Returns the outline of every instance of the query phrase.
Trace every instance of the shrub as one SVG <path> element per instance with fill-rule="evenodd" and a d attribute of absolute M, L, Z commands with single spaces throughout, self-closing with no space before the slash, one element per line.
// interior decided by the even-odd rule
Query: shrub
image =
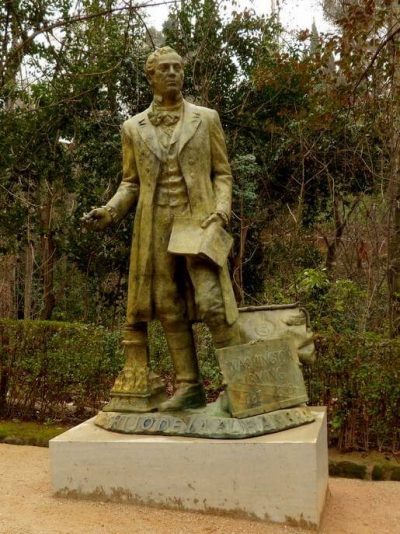
<path fill-rule="evenodd" d="M 354 463 L 350 461 L 342 461 L 340 462 L 330 462 L 329 467 L 329 472 L 330 476 L 348 478 L 365 479 L 366 477 L 367 466 Z"/>
<path fill-rule="evenodd" d="M 107 400 L 116 376 L 122 367 L 124 359 L 120 344 L 121 338 L 120 332 L 111 332 L 101 327 L 87 324 L 50 321 L 28 321 L 0 320 L 0 413 L 4 418 L 17 417 L 42 420 L 49 419 L 69 419 L 81 420 L 98 411 Z M 196 325 L 194 329 L 198 354 L 206 387 L 209 391 L 209 398 L 213 399 L 217 390 L 221 385 L 221 379 L 210 335 L 204 325 Z M 149 326 L 150 366 L 165 376 L 170 391 L 173 368 L 168 352 L 165 337 L 160 324 L 156 321 Z"/>
<path fill-rule="evenodd" d="M 116 375 L 121 367 L 123 359 L 120 349 L 120 334 L 110 333 L 103 328 L 84 324 L 47 321 L 22 321 L 0 320 L 0 409 L 3 415 L 9 417 L 32 417 L 41 420 L 48 418 L 64 418 L 71 414 L 71 406 L 74 406 L 74 416 L 78 417 L 98 409 L 107 397 Z"/>
<path fill-rule="evenodd" d="M 96 412 L 107 399 L 116 376 L 123 364 L 123 356 L 120 347 L 121 334 L 91 325 L 42 321 L 21 321 L 1 320 L 0 325 L 0 409 L 4 417 L 20 417 L 40 420 L 73 418 L 81 421 Z M 317 358 L 315 365 L 304 369 L 311 404 L 328 406 L 329 443 L 343 450 L 369 450 L 374 448 L 396 452 L 400 449 L 400 339 L 387 339 L 376 334 L 332 331 L 316 336 Z M 222 382 L 210 334 L 205 325 L 199 324 L 193 327 L 202 375 L 210 401 L 216 398 Z M 167 378 L 167 387 L 171 391 L 171 377 L 173 369 L 160 323 L 154 322 L 149 327 L 150 364 Z"/>
<path fill-rule="evenodd" d="M 388 339 L 373 333 L 325 333 L 316 339 L 318 353 L 315 365 L 306 371 L 311 403 L 317 405 L 324 405 L 328 406 L 330 442 L 343 450 L 368 450 L 372 448 L 395 451 L 399 450 L 400 433 L 400 339 Z"/>

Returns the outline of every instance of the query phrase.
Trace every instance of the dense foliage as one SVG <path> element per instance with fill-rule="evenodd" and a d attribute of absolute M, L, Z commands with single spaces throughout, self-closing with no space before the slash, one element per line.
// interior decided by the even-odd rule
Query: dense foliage
<path fill-rule="evenodd" d="M 119 335 L 107 332 L 104 328 L 75 323 L 48 321 L 23 321 L 1 320 L 0 325 L 0 412 L 2 416 L 13 417 L 25 417 L 43 420 L 50 418 L 86 417 L 92 411 L 101 407 L 122 364 L 122 355 L 119 349 Z"/>
<path fill-rule="evenodd" d="M 400 448 L 400 364 L 399 359 L 400 343 L 399 339 L 387 339 L 375 334 L 357 335 L 347 333 L 341 334 L 319 335 L 316 340 L 318 351 L 317 363 L 306 371 L 310 399 L 313 405 L 327 405 L 329 417 L 329 442 L 343 450 L 367 450 L 375 449 L 398 452 Z"/>
<path fill-rule="evenodd" d="M 82 231 L 79 218 L 93 205 L 101 205 L 110 197 L 120 178 L 120 151 L 119 130 L 122 120 L 147 106 L 151 96 L 143 72 L 144 59 L 155 44 L 171 44 L 186 60 L 186 96 L 200 104 L 217 108 L 223 122 L 235 177 L 232 230 L 236 238 L 231 263 L 235 292 L 239 303 L 294 301 L 302 297 L 298 282 L 311 269 L 327 273 L 330 283 L 341 277 L 358 286 L 368 312 L 354 328 L 388 331 L 392 321 L 389 296 L 396 297 L 395 287 L 384 280 L 396 266 L 392 260 L 390 208 L 394 189 L 388 190 L 394 164 L 391 149 L 395 140 L 386 125 L 393 123 L 394 102 L 393 61 L 389 41 L 374 60 L 374 68 L 366 69 L 378 46 L 378 40 L 393 15 L 389 5 L 371 13 L 369 2 L 360 2 L 338 21 L 338 35 L 322 37 L 315 31 L 287 38 L 275 18 L 256 17 L 249 9 L 227 16 L 223 9 L 229 2 L 210 0 L 194 0 L 172 7 L 162 35 L 146 27 L 139 10 L 128 2 L 123 9 L 117 2 L 86 1 L 76 14 L 68 0 L 49 2 L 35 16 L 24 2 L 3 6 L 4 44 L 1 122 L 2 128 L 0 174 L 0 243 L 5 284 L 2 288 L 2 316 L 99 322 L 115 327 L 123 318 L 131 227 L 131 218 L 102 236 Z M 10 68 L 19 59 L 18 70 Z M 11 24 L 14 16 L 21 24 Z"/>
<path fill-rule="evenodd" d="M 101 236 L 81 230 L 80 217 L 92 206 L 105 204 L 120 180 L 120 123 L 148 105 L 151 96 L 143 71 L 145 59 L 154 46 L 166 43 L 176 48 L 186 61 L 186 98 L 218 110 L 223 124 L 234 175 L 234 196 L 231 229 L 236 239 L 229 263 L 239 304 L 278 303 L 298 300 L 309 309 L 313 324 L 321 339 L 321 359 L 312 389 L 313 400 L 329 402 L 341 445 L 362 447 L 362 442 L 397 448 L 398 440 L 388 426 L 397 424 L 384 406 L 394 409 L 392 384 L 385 361 L 388 349 L 397 370 L 400 353 L 395 339 L 400 329 L 400 8 L 395 0 L 382 2 L 325 0 L 325 7 L 337 30 L 329 35 L 319 35 L 316 28 L 288 36 L 275 17 L 258 17 L 250 10 L 223 10 L 235 3 L 222 0 L 190 0 L 172 5 L 162 33 L 147 27 L 142 11 L 133 1 L 85 0 L 76 4 L 69 0 L 47 0 L 34 3 L 7 1 L 0 6 L 0 278 L 0 317 L 84 322 L 117 329 L 124 317 L 132 217 Z M 363 400 L 359 410 L 344 404 L 347 391 Z M 388 421 L 385 432 L 364 422 L 376 416 Z M 206 357 L 210 381 L 219 377 L 211 356 Z M 361 351 L 368 351 L 367 365 L 360 368 L 353 364 Z M 360 386 L 360 379 L 375 387 L 375 399 Z M 349 439 L 344 437 L 352 417 L 358 426 Z M 162 337 L 154 334 L 155 345 L 163 355 Z M 332 373 L 337 362 L 343 376 Z"/>
<path fill-rule="evenodd" d="M 109 393 L 115 379 L 123 364 L 124 359 L 121 348 L 121 334 L 117 331 L 111 333 L 103 327 L 78 323 L 50 321 L 12 320 L 0 320 L 0 417 L 19 417 L 43 421 L 48 419 L 63 420 L 81 420 L 98 411 L 109 398 Z M 210 400 L 214 400 L 217 392 L 221 387 L 221 379 L 216 362 L 210 334 L 199 324 L 195 330 L 196 343 L 203 376 Z M 161 325 L 153 323 L 149 331 L 151 366 L 164 376 L 168 387 L 172 387 L 171 380 L 172 367 Z"/>
<path fill-rule="evenodd" d="M 44 421 L 49 420 L 80 421 L 95 413 L 108 399 L 111 386 L 123 363 L 119 333 L 111 334 L 103 328 L 77 323 L 46 321 L 22 321 L 2 320 L 0 324 L 0 416 Z M 327 334 L 317 336 L 318 362 L 311 368 L 304 368 L 310 399 L 313 404 L 327 406 L 329 415 L 329 443 L 344 450 L 367 450 L 375 449 L 396 452 L 400 447 L 400 369 L 398 355 L 400 348 L 400 341 L 386 339 L 379 335 Z M 199 325 L 196 329 L 196 341 L 202 373 L 209 399 L 213 400 L 222 386 L 209 333 Z M 150 333 L 151 365 L 163 374 L 169 388 L 171 385 L 171 363 L 160 325 L 153 323 Z"/>

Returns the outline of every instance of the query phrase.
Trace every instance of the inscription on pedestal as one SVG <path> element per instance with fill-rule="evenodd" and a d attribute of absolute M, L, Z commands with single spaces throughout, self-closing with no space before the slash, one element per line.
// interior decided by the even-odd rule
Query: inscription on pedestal
<path fill-rule="evenodd" d="M 288 338 L 277 338 L 217 349 L 217 355 L 227 389 L 228 400 L 231 412 L 234 417 L 243 418 L 273 411 L 307 402 L 308 398 L 303 378 L 296 354 Z"/>
<path fill-rule="evenodd" d="M 314 415 L 307 407 L 303 406 L 278 411 L 242 419 L 210 415 L 206 413 L 196 413 L 184 412 L 177 414 L 145 413 L 147 414 L 104 412 L 99 412 L 95 420 L 95 424 L 107 430 L 128 434 L 135 434 L 200 437 L 205 438 L 230 439 L 240 439 L 267 434 L 309 423 L 314 420 Z"/>

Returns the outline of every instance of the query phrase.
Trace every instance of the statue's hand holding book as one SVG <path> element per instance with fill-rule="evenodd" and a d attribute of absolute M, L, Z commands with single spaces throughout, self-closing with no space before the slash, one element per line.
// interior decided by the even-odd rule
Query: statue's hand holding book
<path fill-rule="evenodd" d="M 174 222 L 168 247 L 168 252 L 175 255 L 192 256 L 199 256 L 209 261 L 221 269 L 225 264 L 233 242 L 233 238 L 224 229 L 221 224 L 217 219 L 213 220 L 204 228 L 204 222 L 188 217 L 177 217 Z M 219 218 L 217 214 L 214 215 Z"/>

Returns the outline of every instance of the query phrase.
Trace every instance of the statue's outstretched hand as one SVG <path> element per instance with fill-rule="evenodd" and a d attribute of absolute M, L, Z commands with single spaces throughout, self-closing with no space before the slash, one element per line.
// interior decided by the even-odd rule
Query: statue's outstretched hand
<path fill-rule="evenodd" d="M 81 219 L 82 224 L 88 229 L 96 231 L 100 231 L 111 225 L 113 221 L 112 216 L 109 210 L 103 207 L 93 209 L 88 213 L 84 213 Z"/>

